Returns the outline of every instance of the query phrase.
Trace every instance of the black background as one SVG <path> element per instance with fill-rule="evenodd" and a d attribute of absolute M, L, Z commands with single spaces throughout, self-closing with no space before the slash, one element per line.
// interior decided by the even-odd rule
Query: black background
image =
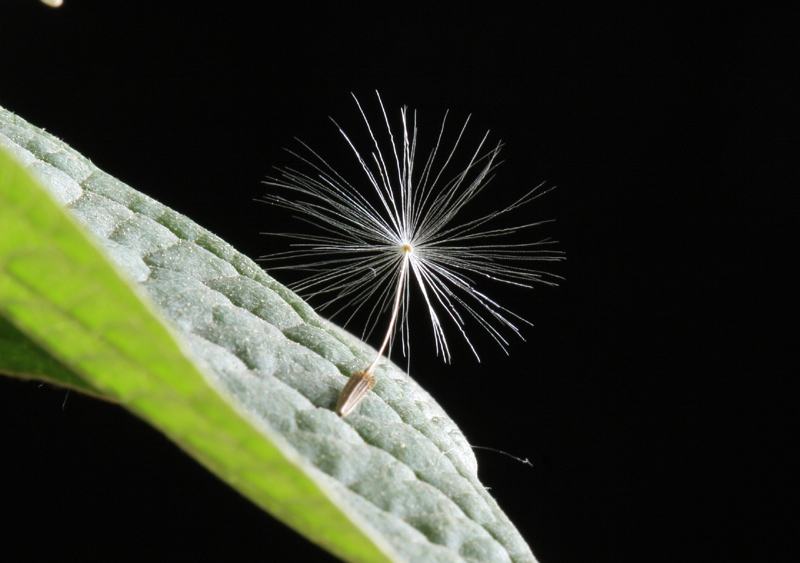
<path fill-rule="evenodd" d="M 643 8 L 623 10 L 528 6 L 522 12 L 495 3 L 371 6 L 266 3 L 93 1 L 66 0 L 65 7 L 53 11 L 31 0 L 3 0 L 0 4 L 0 104 L 63 139 L 103 169 L 193 219 L 253 258 L 273 251 L 277 242 L 258 233 L 283 228 L 286 215 L 254 200 L 266 191 L 261 182 L 277 165 L 292 164 L 284 150 L 297 136 L 334 160 L 345 154 L 328 116 L 358 129 L 352 91 L 375 116 L 374 90 L 379 89 L 390 113 L 404 103 L 420 111 L 420 135 L 430 143 L 445 109 L 458 121 L 473 113 L 473 134 L 488 129 L 506 144 L 503 163 L 486 204 L 509 201 L 542 180 L 559 187 L 529 210 L 535 218 L 557 218 L 544 232 L 558 238 L 569 259 L 552 270 L 567 279 L 561 286 L 517 294 L 503 289 L 499 298 L 535 323 L 505 356 L 485 335 L 474 335 L 482 360 L 480 364 L 458 343 L 450 367 L 433 357 L 424 318 L 417 316 L 413 376 L 438 399 L 472 442 L 531 459 L 533 468 L 491 451 L 476 451 L 482 479 L 543 562 L 793 560 L 797 504 L 787 487 L 796 440 L 797 376 L 781 358 L 798 350 L 797 323 L 786 297 L 797 255 L 788 214 L 796 215 L 798 116 L 794 87 L 797 33 L 788 16 L 762 8 L 738 12 Z M 3 560 L 38 561 L 73 556 L 86 560 L 334 560 L 230 490 L 147 425 L 112 405 L 35 384 L 2 379 L 0 383 L 0 452 L 4 489 L 0 511 Z"/>

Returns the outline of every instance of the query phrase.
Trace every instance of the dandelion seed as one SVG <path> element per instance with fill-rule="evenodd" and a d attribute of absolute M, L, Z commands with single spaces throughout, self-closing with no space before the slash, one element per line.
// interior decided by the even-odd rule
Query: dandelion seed
<path fill-rule="evenodd" d="M 374 359 L 364 370 L 353 375 L 341 393 L 336 412 L 343 417 L 351 413 L 375 384 L 374 371 L 388 351 L 399 324 L 403 354 L 409 354 L 409 324 L 410 286 L 413 279 L 428 309 L 437 354 L 449 363 L 451 357 L 442 319 L 449 318 L 478 358 L 466 327 L 470 319 L 479 325 L 507 352 L 508 342 L 502 332 L 505 328 L 523 338 L 515 323 L 531 324 L 476 288 L 481 278 L 526 288 L 537 282 L 555 286 L 556 276 L 529 267 L 531 261 L 557 261 L 564 257 L 550 247 L 556 242 L 548 239 L 524 243 L 502 243 L 499 239 L 542 224 L 547 221 L 530 222 L 514 227 L 494 227 L 495 220 L 530 203 L 548 191 L 540 184 L 509 205 L 474 219 L 456 221 L 460 213 L 491 181 L 502 143 L 486 150 L 488 131 L 474 150 L 465 169 L 453 174 L 449 168 L 469 122 L 468 117 L 449 151 L 443 145 L 447 113 L 443 118 L 436 144 L 420 169 L 416 167 L 417 118 L 402 107 L 399 133 L 392 128 L 381 98 L 377 96 L 386 133 L 376 134 L 358 100 L 354 98 L 373 145 L 368 155 L 362 153 L 348 135 L 336 124 L 363 171 L 362 188 L 347 180 L 308 146 L 301 142 L 308 156 L 293 153 L 308 170 L 284 169 L 265 183 L 290 193 L 269 193 L 262 200 L 286 209 L 318 229 L 318 233 L 273 233 L 295 240 L 290 251 L 266 257 L 268 261 L 292 260 L 279 268 L 308 271 L 311 275 L 292 288 L 309 298 L 326 297 L 323 307 L 337 306 L 335 314 L 352 307 L 348 322 L 360 310 L 368 315 L 363 337 L 368 337 L 384 312 L 391 311 L 387 329 Z"/>

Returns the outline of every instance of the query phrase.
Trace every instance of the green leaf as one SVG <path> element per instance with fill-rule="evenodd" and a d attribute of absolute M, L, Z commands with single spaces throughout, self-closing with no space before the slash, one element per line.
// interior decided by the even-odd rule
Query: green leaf
<path fill-rule="evenodd" d="M 76 390 L 100 398 L 104 398 L 91 385 L 50 355 L 4 318 L 0 315 L 0 371 L 24 379 L 36 379 Z"/>
<path fill-rule="evenodd" d="M 156 427 L 230 485 L 311 540 L 346 561 L 535 561 L 527 545 L 477 479 L 475 458 L 463 435 L 433 399 L 404 373 L 390 365 L 377 369 L 377 385 L 351 417 L 342 420 L 333 413 L 339 392 L 349 376 L 371 360 L 369 348 L 317 316 L 304 302 L 227 244 L 184 217 L 105 174 L 65 144 L 0 108 L 0 317 L 0 372 L 43 379 L 114 400 Z M 32 180 L 19 164 L 37 176 L 45 190 Z"/>

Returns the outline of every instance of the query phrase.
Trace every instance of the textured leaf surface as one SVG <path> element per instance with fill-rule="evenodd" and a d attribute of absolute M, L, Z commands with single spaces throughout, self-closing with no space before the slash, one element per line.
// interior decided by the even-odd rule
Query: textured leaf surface
<path fill-rule="evenodd" d="M 135 413 L 148 420 L 220 476 L 274 514 L 340 556 L 356 561 L 385 561 L 389 560 L 332 501 L 306 470 L 310 469 L 277 434 L 237 412 L 207 381 L 167 329 L 48 194 L 43 191 L 3 152 L 0 159 L 0 306 L 9 320 L 26 331 L 61 362 L 34 366 L 52 381 L 69 375 L 79 377 L 105 396 L 119 401 Z M 11 371 L 14 356 L 0 360 L 1 369 Z M 19 340 L 22 332 L 7 331 L 11 342 Z M 69 365 L 69 373 L 57 368 Z"/>
<path fill-rule="evenodd" d="M 535 561 L 529 548 L 477 479 L 475 458 L 463 435 L 433 399 L 404 373 L 389 365 L 376 370 L 377 385 L 351 417 L 342 420 L 333 413 L 338 394 L 349 376 L 371 360 L 369 348 L 320 318 L 305 303 L 224 242 L 177 213 L 107 175 L 59 141 L 0 108 L 0 144 L 43 181 L 52 198 L 88 229 L 113 263 L 150 298 L 175 329 L 164 328 L 150 316 L 146 305 L 133 303 L 120 288 L 98 298 L 108 282 L 123 283 L 76 250 L 50 211 L 52 201 L 16 194 L 0 196 L 0 230 L 0 267 L 0 313 L 7 316 L 52 363 L 24 373 L 51 380 L 69 381 L 59 369 L 150 421 L 212 470 L 270 512 L 344 559 L 355 561 Z M 118 325 L 110 313 L 119 302 L 142 314 Z M 10 237 L 20 223 L 28 229 L 24 236 Z M 144 329 L 153 341 L 133 342 Z M 0 371 L 23 373 L 9 368 L 0 359 Z M 182 377 L 174 376 L 178 364 Z"/>

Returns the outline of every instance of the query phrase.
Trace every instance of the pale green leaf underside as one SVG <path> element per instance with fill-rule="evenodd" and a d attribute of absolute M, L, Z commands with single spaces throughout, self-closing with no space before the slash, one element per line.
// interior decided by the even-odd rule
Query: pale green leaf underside
<path fill-rule="evenodd" d="M 104 173 L 60 141 L 0 108 L 0 146 L 43 182 L 46 193 L 33 184 L 4 155 L 0 161 L 0 312 L 10 323 L 0 322 L 0 371 L 55 382 L 115 400 L 155 426 L 240 492 L 315 542 L 348 561 L 535 561 L 529 548 L 477 479 L 475 458 L 463 435 L 433 399 L 406 375 L 390 365 L 376 371 L 377 386 L 352 416 L 342 420 L 333 413 L 339 391 L 349 375 L 371 360 L 369 348 L 318 317 L 304 302 L 227 244 L 184 217 Z M 93 234 L 87 239 L 75 222 Z"/>

